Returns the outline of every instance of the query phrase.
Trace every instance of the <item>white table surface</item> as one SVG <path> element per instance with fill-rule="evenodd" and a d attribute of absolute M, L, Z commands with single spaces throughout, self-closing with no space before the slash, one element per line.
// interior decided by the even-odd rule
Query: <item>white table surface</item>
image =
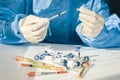
<path fill-rule="evenodd" d="M 16 56 L 24 56 L 27 50 L 30 49 L 31 46 L 34 51 L 34 49 L 37 50 L 41 45 L 42 47 L 49 46 L 54 50 L 69 50 L 73 48 L 73 45 L 69 45 L 53 44 L 47 44 L 39 43 L 41 44 L 37 44 L 33 45 L 32 44 L 20 45 L 4 45 L 0 44 L 0 80 L 36 80 L 38 79 L 33 78 L 29 78 L 26 74 L 30 71 L 31 71 L 35 70 L 32 68 L 32 69 L 24 67 L 21 67 L 19 66 L 17 61 L 15 60 Z M 82 56 L 89 55 L 98 55 L 100 56 L 96 57 L 95 65 L 89 69 L 89 70 L 85 76 L 81 79 L 74 79 L 74 80 L 120 80 L 120 48 L 108 49 L 97 49 L 89 47 L 82 47 L 81 50 L 81 54 Z M 61 79 L 55 78 L 55 79 L 50 76 L 48 77 L 46 77 L 50 80 L 65 80 L 65 77 L 61 76 Z M 69 80 L 73 80 L 73 79 L 74 78 L 68 78 Z M 40 79 L 38 80 L 43 80 L 44 79 Z M 50 79 L 49 77 L 51 77 L 51 79 Z"/>

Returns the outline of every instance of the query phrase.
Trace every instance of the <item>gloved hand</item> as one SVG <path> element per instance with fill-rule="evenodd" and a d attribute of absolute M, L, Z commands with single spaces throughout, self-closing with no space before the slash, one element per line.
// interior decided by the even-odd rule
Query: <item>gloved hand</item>
<path fill-rule="evenodd" d="M 82 27 L 81 30 L 82 34 L 86 35 L 84 36 L 93 37 L 97 37 L 103 28 L 104 26 L 104 18 L 101 16 L 92 11 L 89 10 L 83 6 L 82 7 L 81 5 L 80 10 L 79 18 L 82 23 Z"/>
<path fill-rule="evenodd" d="M 36 16 L 30 15 L 20 20 L 19 25 L 21 32 L 26 39 L 28 41 L 32 43 L 37 43 L 43 41 L 46 36 L 48 27 L 49 25 L 49 19 L 45 18 L 40 18 Z"/>

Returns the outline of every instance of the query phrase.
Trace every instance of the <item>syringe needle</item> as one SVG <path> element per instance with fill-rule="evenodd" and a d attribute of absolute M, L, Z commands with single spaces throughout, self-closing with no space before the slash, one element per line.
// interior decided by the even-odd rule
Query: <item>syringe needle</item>
<path fill-rule="evenodd" d="M 66 13 L 68 11 L 64 11 L 51 17 L 48 19 L 50 20 L 54 19 Z"/>

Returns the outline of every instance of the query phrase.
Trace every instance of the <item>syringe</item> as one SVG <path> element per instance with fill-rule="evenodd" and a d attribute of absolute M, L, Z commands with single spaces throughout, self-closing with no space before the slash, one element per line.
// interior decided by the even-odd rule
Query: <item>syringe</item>
<path fill-rule="evenodd" d="M 65 11 L 64 11 L 53 16 L 48 19 L 50 20 L 55 19 L 56 18 L 68 12 L 67 11 L 66 9 Z"/>
<path fill-rule="evenodd" d="M 65 11 L 64 11 L 53 16 L 49 18 L 50 21 L 68 12 L 67 11 L 66 9 Z M 53 35 L 52 34 L 50 26 L 48 29 L 49 31 L 49 36 Z"/>

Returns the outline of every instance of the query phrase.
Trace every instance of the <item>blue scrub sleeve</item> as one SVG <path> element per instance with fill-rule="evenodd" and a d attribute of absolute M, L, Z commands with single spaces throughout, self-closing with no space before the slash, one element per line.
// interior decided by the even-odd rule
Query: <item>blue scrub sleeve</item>
<path fill-rule="evenodd" d="M 0 38 L 0 42 L 4 44 L 16 44 L 28 42 L 26 40 L 20 32 L 19 27 L 19 20 L 23 18 L 24 17 L 26 16 L 23 14 L 16 14 L 11 10 L 8 8 L 7 8 L 0 6 L 0 15 L 1 13 L 0 18 L 0 34 L 1 34 Z"/>
<path fill-rule="evenodd" d="M 114 14 L 114 15 L 109 16 L 109 9 L 106 3 L 102 0 L 95 0 L 95 1 L 94 5 L 92 9 L 97 13 L 104 17 L 105 19 L 105 24 L 103 29 L 99 35 L 95 38 L 91 38 L 86 36 L 81 33 L 81 27 L 82 23 L 79 24 L 76 29 L 77 34 L 78 34 L 82 41 L 84 45 L 90 46 L 98 48 L 107 48 L 116 47 L 120 47 L 120 39 L 119 41 L 120 37 L 120 20 L 117 16 L 117 15 Z M 88 5 L 90 3 L 89 1 Z M 99 1 L 98 3 L 96 2 Z"/>
<path fill-rule="evenodd" d="M 28 42 L 23 36 L 20 31 L 19 27 L 19 23 L 20 19 L 21 19 L 32 13 L 32 0 L 2 0 L 0 3 L 0 43 L 7 44 L 17 44 L 26 43 Z"/>

